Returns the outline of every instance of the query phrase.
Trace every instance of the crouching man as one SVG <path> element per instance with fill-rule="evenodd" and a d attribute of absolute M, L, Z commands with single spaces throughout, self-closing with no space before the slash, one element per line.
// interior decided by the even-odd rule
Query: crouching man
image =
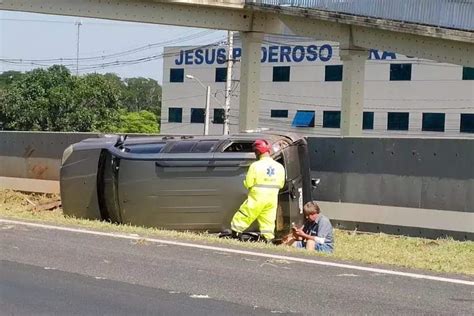
<path fill-rule="evenodd" d="M 305 224 L 300 228 L 293 227 L 293 234 L 296 239 L 293 245 L 298 248 L 305 248 L 308 250 L 314 250 L 322 252 L 333 253 L 334 245 L 333 228 L 328 218 L 322 214 L 321 215 L 319 205 L 314 201 L 304 204 L 303 213 L 305 217 Z"/>

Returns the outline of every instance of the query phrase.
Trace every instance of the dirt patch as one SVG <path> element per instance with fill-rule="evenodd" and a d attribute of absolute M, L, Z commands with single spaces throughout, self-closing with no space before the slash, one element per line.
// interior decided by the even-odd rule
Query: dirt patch
<path fill-rule="evenodd" d="M 60 196 L 56 194 L 29 193 L 9 190 L 0 190 L 0 209 L 7 210 L 30 211 L 41 211 L 55 209 L 60 207 Z"/>

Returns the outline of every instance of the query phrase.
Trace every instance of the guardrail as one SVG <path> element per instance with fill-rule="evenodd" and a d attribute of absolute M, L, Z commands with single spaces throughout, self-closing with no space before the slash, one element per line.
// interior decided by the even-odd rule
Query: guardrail
<path fill-rule="evenodd" d="M 310 9 L 316 9 L 377 18 L 428 25 L 433 26 L 458 29 L 472 31 L 474 30 L 474 0 L 246 0 L 247 4 L 284 7 L 292 7 Z"/>

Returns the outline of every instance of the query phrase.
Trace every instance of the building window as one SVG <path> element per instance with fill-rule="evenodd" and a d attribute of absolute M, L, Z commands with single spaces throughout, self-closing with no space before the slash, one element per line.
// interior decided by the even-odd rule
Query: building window
<path fill-rule="evenodd" d="M 214 109 L 213 122 L 215 124 L 222 124 L 224 123 L 225 115 L 225 110 L 221 108 L 217 108 L 219 109 Z"/>
<path fill-rule="evenodd" d="M 374 129 L 374 112 L 363 112 L 363 130 L 370 130 Z"/>
<path fill-rule="evenodd" d="M 445 130 L 445 114 L 443 113 L 423 113 L 422 122 L 422 131 L 444 132 Z"/>
<path fill-rule="evenodd" d="M 273 67 L 273 82 L 289 82 L 290 80 L 290 66 L 277 66 Z"/>
<path fill-rule="evenodd" d="M 474 68 L 472 67 L 463 67 L 462 81 L 463 80 L 474 80 Z"/>
<path fill-rule="evenodd" d="M 215 71 L 215 82 L 226 82 L 227 74 L 227 68 L 216 68 Z"/>
<path fill-rule="evenodd" d="M 390 64 L 390 81 L 407 81 L 411 80 L 412 66 L 412 64 Z"/>
<path fill-rule="evenodd" d="M 191 123 L 204 123 L 205 113 L 205 112 L 204 108 L 191 108 Z"/>
<path fill-rule="evenodd" d="M 461 114 L 460 125 L 460 132 L 465 133 L 474 133 L 474 114 Z"/>
<path fill-rule="evenodd" d="M 388 112 L 387 130 L 408 130 L 409 128 L 409 113 L 407 112 Z"/>
<path fill-rule="evenodd" d="M 324 111 L 323 114 L 323 127 L 326 128 L 340 128 L 341 111 Z"/>
<path fill-rule="evenodd" d="M 271 110 L 271 117 L 278 118 L 287 118 L 288 116 L 288 110 Z"/>
<path fill-rule="evenodd" d="M 173 123 L 182 123 L 182 108 L 169 108 L 168 121 L 168 122 Z"/>
<path fill-rule="evenodd" d="M 343 71 L 343 66 L 341 65 L 326 65 L 325 68 L 325 81 L 342 81 Z"/>
<path fill-rule="evenodd" d="M 298 110 L 294 118 L 292 123 L 292 127 L 314 127 L 315 117 L 315 111 Z"/>
<path fill-rule="evenodd" d="M 170 71 L 170 82 L 184 82 L 184 69 L 182 68 L 171 68 Z"/>

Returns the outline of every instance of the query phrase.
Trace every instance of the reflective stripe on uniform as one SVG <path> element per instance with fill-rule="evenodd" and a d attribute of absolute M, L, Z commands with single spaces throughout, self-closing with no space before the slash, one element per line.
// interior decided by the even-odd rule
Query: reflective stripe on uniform
<path fill-rule="evenodd" d="M 231 229 L 236 232 L 238 233 L 242 233 L 247 227 L 242 226 L 234 224 L 235 223 L 231 223 Z"/>
<path fill-rule="evenodd" d="M 252 187 L 267 188 L 281 189 L 280 188 L 280 186 L 279 185 L 265 184 L 256 184 Z"/>
<path fill-rule="evenodd" d="M 242 214 L 243 216 L 248 217 L 248 215 L 243 212 L 243 211 L 239 209 L 238 212 Z"/>

